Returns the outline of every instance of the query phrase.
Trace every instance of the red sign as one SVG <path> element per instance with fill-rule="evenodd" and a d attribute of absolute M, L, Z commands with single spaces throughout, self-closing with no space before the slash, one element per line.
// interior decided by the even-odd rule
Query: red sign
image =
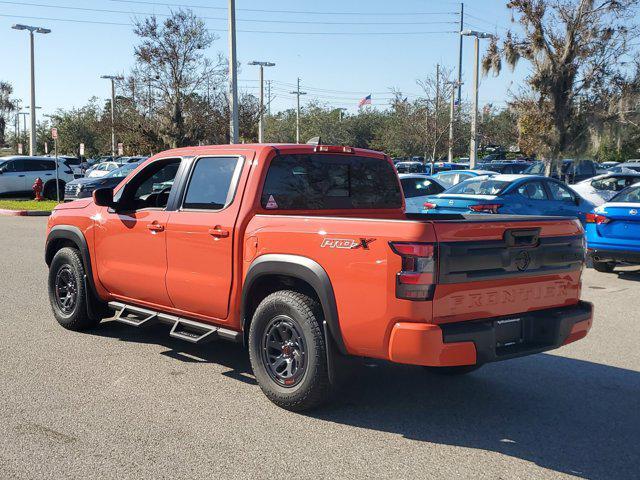
<path fill-rule="evenodd" d="M 58 131 L 55 127 L 51 129 L 51 135 L 54 140 L 58 138 Z"/>

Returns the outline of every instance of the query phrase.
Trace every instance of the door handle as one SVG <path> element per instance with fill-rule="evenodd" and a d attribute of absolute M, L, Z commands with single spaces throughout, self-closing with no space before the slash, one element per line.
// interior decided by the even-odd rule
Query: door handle
<path fill-rule="evenodd" d="M 224 229 L 220 226 L 216 226 L 213 228 L 209 228 L 208 233 L 212 236 L 218 238 L 225 238 L 229 236 L 229 231 Z"/>
<path fill-rule="evenodd" d="M 151 223 L 147 225 L 147 227 L 148 229 L 153 232 L 161 232 L 164 230 L 164 226 L 157 223 Z"/>
<path fill-rule="evenodd" d="M 23 175 L 18 175 L 18 177 L 25 177 L 24 173 Z"/>

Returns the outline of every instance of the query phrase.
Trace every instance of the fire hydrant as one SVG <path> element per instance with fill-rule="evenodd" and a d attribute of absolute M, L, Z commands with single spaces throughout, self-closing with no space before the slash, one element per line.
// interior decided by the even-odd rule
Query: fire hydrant
<path fill-rule="evenodd" d="M 41 194 L 43 190 L 43 183 L 42 179 L 38 177 L 35 181 L 32 187 L 32 189 L 35 195 L 35 200 L 38 201 L 43 201 L 44 199 Z"/>

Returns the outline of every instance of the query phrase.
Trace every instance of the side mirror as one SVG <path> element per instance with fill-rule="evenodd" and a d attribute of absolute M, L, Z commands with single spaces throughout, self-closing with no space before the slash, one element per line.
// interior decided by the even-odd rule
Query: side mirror
<path fill-rule="evenodd" d="M 113 199 L 113 188 L 99 188 L 93 191 L 92 196 L 94 202 L 97 206 L 108 207 L 114 207 L 115 203 Z"/>
<path fill-rule="evenodd" d="M 581 198 L 578 196 L 576 196 L 574 200 L 575 205 L 579 206 L 581 202 Z"/>

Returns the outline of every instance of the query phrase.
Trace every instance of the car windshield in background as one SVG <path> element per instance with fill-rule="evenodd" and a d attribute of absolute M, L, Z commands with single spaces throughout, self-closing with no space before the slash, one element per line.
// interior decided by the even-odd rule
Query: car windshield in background
<path fill-rule="evenodd" d="M 390 164 L 382 159 L 349 155 L 300 154 L 276 156 L 271 162 L 263 188 L 261 202 L 265 209 L 291 209 L 295 210 L 314 209 L 365 209 L 401 208 L 403 200 L 397 175 Z"/>
<path fill-rule="evenodd" d="M 495 180 L 489 178 L 485 179 L 479 178 L 474 178 L 462 182 L 454 186 L 444 193 L 449 194 L 485 195 L 498 195 L 507 188 L 511 183 L 507 181 Z"/>
<path fill-rule="evenodd" d="M 126 165 L 116 169 L 105 175 L 103 178 L 120 178 L 125 177 L 133 170 L 139 165 L 137 164 L 126 164 Z"/>
<path fill-rule="evenodd" d="M 611 203 L 640 203 L 640 185 L 635 185 L 621 192 L 610 200 Z"/>

